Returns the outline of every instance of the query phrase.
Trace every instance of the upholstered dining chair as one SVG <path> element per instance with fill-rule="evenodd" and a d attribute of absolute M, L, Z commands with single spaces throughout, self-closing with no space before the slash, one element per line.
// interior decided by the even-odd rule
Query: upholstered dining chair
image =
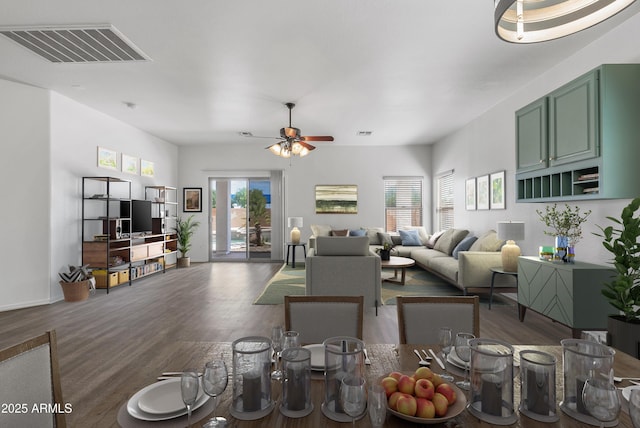
<path fill-rule="evenodd" d="M 451 327 L 454 338 L 457 332 L 472 332 L 477 338 L 480 334 L 479 315 L 479 296 L 443 296 L 421 297 L 407 297 L 397 296 L 397 310 L 399 334 L 399 344 L 438 344 L 439 327 Z"/>
<path fill-rule="evenodd" d="M 301 344 L 318 344 L 331 337 L 346 336 L 362 339 L 363 335 L 363 312 L 364 300 L 363 296 L 285 296 L 284 300 L 285 316 L 285 329 L 299 331 Z"/>
<path fill-rule="evenodd" d="M 0 412 L 0 427 L 49 427 L 62 428 L 66 427 L 65 409 L 62 394 L 55 331 L 49 331 L 44 334 L 0 351 L 0 402 L 7 405 L 22 406 L 14 411 Z"/>

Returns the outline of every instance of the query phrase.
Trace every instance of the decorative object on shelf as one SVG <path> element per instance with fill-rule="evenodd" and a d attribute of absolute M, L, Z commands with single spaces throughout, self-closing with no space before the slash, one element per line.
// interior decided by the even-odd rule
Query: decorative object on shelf
<path fill-rule="evenodd" d="M 89 271 L 89 265 L 77 266 L 68 265 L 69 272 L 60 272 L 59 276 L 61 279 L 60 284 L 62 288 L 65 301 L 72 302 L 88 300 L 90 291 L 95 291 L 95 280 Z"/>
<path fill-rule="evenodd" d="M 546 206 L 545 213 L 537 209 L 536 212 L 545 225 L 553 230 L 545 230 L 543 234 L 556 237 L 554 260 L 560 260 L 564 262 L 568 262 L 569 247 L 572 247 L 571 254 L 573 255 L 570 259 L 575 260 L 575 246 L 582 237 L 582 231 L 581 227 L 591 213 L 591 210 L 586 211 L 582 214 L 579 206 L 571 207 L 565 203 L 565 210 L 558 210 L 558 204 L 551 206 Z"/>
<path fill-rule="evenodd" d="M 611 281 L 605 284 L 602 293 L 613 307 L 622 313 L 608 317 L 608 334 L 607 343 L 640 359 L 640 217 L 636 213 L 640 207 L 640 198 L 634 198 L 622 211 L 620 218 L 606 217 L 616 225 L 604 227 L 598 226 L 602 233 L 594 235 L 603 237 L 603 245 L 613 256 L 612 263 L 618 275 Z"/>
<path fill-rule="evenodd" d="M 303 226 L 303 217 L 288 217 L 288 227 L 292 228 L 290 234 L 290 242 L 293 244 L 300 244 L 300 231 L 298 228 Z"/>
<path fill-rule="evenodd" d="M 117 153 L 116 151 L 101 147 L 97 146 L 97 163 L 98 167 L 114 170 L 117 170 Z"/>
<path fill-rule="evenodd" d="M 202 188 L 183 188 L 183 212 L 202 212 Z"/>
<path fill-rule="evenodd" d="M 178 267 L 190 267 L 190 257 L 186 256 L 191 247 L 191 241 L 192 237 L 200 223 L 199 221 L 195 221 L 193 214 L 185 219 L 178 217 L 176 221 L 176 228 L 174 229 L 177 235 L 178 245 L 178 249 L 180 256 L 177 261 L 178 263 Z"/>
<path fill-rule="evenodd" d="M 140 161 L 140 166 L 141 176 L 146 177 L 154 177 L 155 173 L 154 167 L 154 163 L 153 162 L 142 159 Z"/>
<path fill-rule="evenodd" d="M 490 209 L 506 209 L 505 200 L 505 171 L 501 171 L 494 173 L 490 174 Z"/>
<path fill-rule="evenodd" d="M 636 0 L 597 0 L 593 1 L 557 0 L 496 0 L 494 18 L 496 35 L 501 39 L 508 42 L 525 44 L 548 41 L 573 34 L 593 26 L 615 15 L 633 3 Z"/>
<path fill-rule="evenodd" d="M 465 187 L 465 201 L 466 210 L 476 210 L 476 177 L 470 178 L 466 180 Z"/>
<path fill-rule="evenodd" d="M 539 249 L 539 256 L 541 260 L 551 261 L 552 260 L 555 253 L 554 247 L 550 246 L 540 246 Z"/>
<path fill-rule="evenodd" d="M 357 185 L 315 185 L 316 214 L 357 214 Z"/>
<path fill-rule="evenodd" d="M 518 221 L 502 221 L 497 223 L 497 233 L 498 239 L 506 240 L 505 246 L 504 244 L 501 249 L 502 263 L 502 267 L 505 272 L 517 272 L 518 257 L 521 255 L 521 251 L 515 241 L 524 239 L 524 222 Z"/>
<path fill-rule="evenodd" d="M 489 175 L 485 175 L 483 176 L 477 177 L 477 185 L 476 189 L 477 193 L 477 210 L 489 210 Z"/>

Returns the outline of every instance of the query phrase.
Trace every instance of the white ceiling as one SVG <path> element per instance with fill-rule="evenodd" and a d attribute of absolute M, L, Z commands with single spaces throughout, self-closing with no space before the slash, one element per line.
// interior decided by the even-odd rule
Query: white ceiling
<path fill-rule="evenodd" d="M 152 60 L 147 62 L 92 64 L 52 64 L 0 35 L 0 77 L 53 90 L 175 144 L 216 144 L 227 143 L 267 145 L 269 141 L 239 137 L 238 132 L 247 131 L 259 136 L 276 136 L 289 119 L 284 102 L 294 101 L 293 126 L 301 128 L 303 135 L 334 135 L 336 144 L 352 145 L 430 144 L 469 122 L 549 68 L 640 11 L 639 2 L 603 24 L 564 39 L 533 45 L 512 45 L 499 40 L 493 30 L 493 1 L 487 0 L 147 0 L 0 0 L 0 26 L 112 24 Z M 356 137 L 357 131 L 374 131 L 371 137 Z M 136 109 L 128 108 L 124 102 L 136 103 Z"/>

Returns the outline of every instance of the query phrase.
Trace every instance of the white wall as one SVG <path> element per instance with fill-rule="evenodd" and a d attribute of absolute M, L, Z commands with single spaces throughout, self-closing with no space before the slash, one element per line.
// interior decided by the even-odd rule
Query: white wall
<path fill-rule="evenodd" d="M 539 245 L 553 245 L 553 237 L 544 235 L 544 226 L 536 213 L 536 208 L 544 211 L 546 204 L 526 203 L 515 203 L 515 111 L 590 70 L 604 63 L 640 63 L 640 46 L 636 43 L 640 37 L 640 16 L 634 16 L 600 39 L 555 67 L 454 134 L 438 142 L 433 148 L 434 172 L 455 168 L 455 227 L 468 228 L 477 234 L 491 228 L 495 229 L 497 220 L 525 220 L 525 240 L 518 243 L 524 255 L 535 255 Z M 577 259 L 597 263 L 605 263 L 611 258 L 601 244 L 601 240 L 591 233 L 598 231 L 597 225 L 610 225 L 605 216 L 618 216 L 629 200 L 600 200 L 584 202 L 568 202 L 572 206 L 578 205 L 583 210 L 593 210 L 588 222 L 583 227 L 583 240 L 577 244 Z M 466 211 L 464 201 L 465 179 L 506 169 L 506 210 Z M 522 58 L 526 58 L 527 46 L 520 46 Z"/>
<path fill-rule="evenodd" d="M 328 224 L 338 228 L 369 226 L 384 226 L 384 211 L 383 176 L 424 176 L 424 199 L 426 206 L 424 223 L 428 229 L 431 222 L 430 210 L 431 192 L 431 146 L 379 147 L 345 146 L 325 144 L 320 146 L 307 157 L 288 160 L 277 157 L 264 149 L 264 145 L 248 140 L 247 145 L 231 145 L 213 148 L 196 146 L 180 147 L 179 174 L 179 187 L 208 187 L 208 178 L 226 172 L 235 176 L 238 171 L 249 174 L 253 171 L 284 170 L 285 186 L 285 216 L 303 216 L 302 240 L 306 240 L 311 235 L 310 224 Z M 358 215 L 337 214 L 315 214 L 315 188 L 316 184 L 354 184 L 358 186 Z M 208 229 L 201 227 L 196 234 L 190 255 L 194 261 L 205 261 L 209 260 L 208 245 Z M 204 210 L 197 218 L 203 226 L 208 224 L 208 213 Z M 289 234 L 289 229 L 285 227 L 285 234 Z"/>

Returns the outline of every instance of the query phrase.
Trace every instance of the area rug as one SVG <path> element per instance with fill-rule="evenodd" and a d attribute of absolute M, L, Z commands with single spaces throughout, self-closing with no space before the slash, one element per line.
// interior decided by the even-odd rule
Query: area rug
<path fill-rule="evenodd" d="M 396 305 L 396 296 L 447 296 L 462 295 L 461 290 L 432 274 L 418 267 L 407 268 L 405 285 L 400 285 L 387 282 L 382 283 L 382 300 L 384 305 Z M 258 298 L 253 302 L 257 305 L 266 305 L 283 304 L 285 295 L 305 295 L 305 272 L 304 265 L 296 265 L 295 270 L 285 264 L 267 284 Z M 393 271 L 384 269 L 382 273 L 383 278 L 393 276 Z"/>

